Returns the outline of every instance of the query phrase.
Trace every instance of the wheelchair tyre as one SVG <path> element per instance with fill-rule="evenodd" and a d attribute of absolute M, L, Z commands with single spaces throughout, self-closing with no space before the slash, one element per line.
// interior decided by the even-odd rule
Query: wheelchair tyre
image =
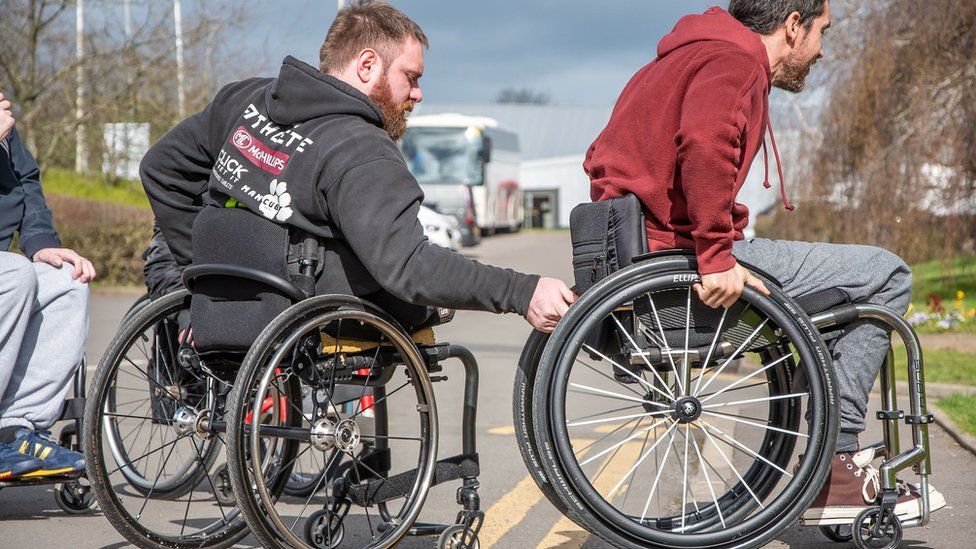
<path fill-rule="evenodd" d="M 385 314 L 364 301 L 344 296 L 319 296 L 296 304 L 279 315 L 259 336 L 244 359 L 228 403 L 228 460 L 233 486 L 252 532 L 266 548 L 311 547 L 305 538 L 306 525 L 311 519 L 330 528 L 319 536 L 328 544 L 332 535 L 342 532 L 345 546 L 380 548 L 393 547 L 406 535 L 419 514 L 433 479 L 437 442 L 437 418 L 433 392 L 424 361 L 411 340 Z M 296 459 L 307 451 L 327 452 L 338 447 L 350 466 L 333 466 L 338 460 L 333 456 L 317 486 L 297 502 L 276 496 L 273 484 L 286 482 Z M 288 406 L 290 417 L 288 433 L 249 424 L 246 417 L 259 409 L 258 395 L 283 394 L 289 403 L 300 402 L 304 388 L 326 400 L 308 416 L 296 406 Z M 329 398 L 337 383 L 374 389 L 376 421 L 372 435 L 365 426 L 361 410 L 334 418 L 335 410 Z M 359 449 L 371 441 L 374 451 L 383 452 L 395 443 L 410 449 L 406 457 L 390 452 L 393 465 L 415 466 L 405 483 L 395 484 L 389 471 L 372 468 Z M 278 438 L 299 443 L 289 459 L 270 472 L 255 466 L 256 449 Z M 338 348 L 344 331 L 357 330 L 361 338 L 372 337 L 376 347 L 350 357 Z M 372 498 L 383 492 L 395 494 L 382 501 L 371 499 L 362 508 L 350 494 L 359 486 L 359 496 Z M 337 348 L 326 350 L 321 344 L 323 333 L 333 333 Z M 387 409 L 394 394 L 405 408 L 388 417 Z M 416 426 L 417 436 L 400 436 L 393 426 Z M 341 370 L 358 359 L 365 359 L 370 365 Z M 362 439 L 362 444 L 343 446 L 339 443 Z M 332 433 L 313 439 L 313 423 L 317 433 Z M 392 352 L 392 362 L 377 367 Z M 311 362 L 301 362 L 302 352 L 311 357 Z M 387 394 L 386 382 L 398 386 Z M 350 513 L 354 506 L 364 515 Z"/>
<path fill-rule="evenodd" d="M 773 294 L 767 297 L 747 286 L 740 302 L 722 314 L 715 330 L 718 312 L 708 313 L 690 287 L 699 277 L 681 257 L 638 264 L 613 275 L 589 290 L 560 322 L 541 355 L 532 396 L 532 422 L 542 468 L 571 519 L 617 547 L 733 547 L 765 543 L 794 522 L 816 496 L 827 476 L 836 438 L 837 414 L 832 365 L 821 336 L 798 306 L 769 281 L 764 282 Z M 735 376 L 737 357 L 758 355 L 758 369 L 711 393 L 705 393 L 713 381 Z M 585 398 L 598 398 L 632 405 L 568 420 L 593 408 Z M 643 357 L 647 369 L 627 370 L 610 356 Z M 600 350 L 590 343 L 609 324 L 617 339 Z M 693 334 L 706 367 L 692 378 Z M 672 490 L 676 485 L 682 494 L 658 494 L 658 514 L 647 515 L 657 488 Z M 655 467 L 639 482 L 637 473 L 655 448 Z M 634 383 L 622 383 L 609 373 L 641 372 Z M 661 482 L 672 449 L 679 463 L 670 469 L 674 478 Z M 725 393 L 750 389 L 762 393 L 759 399 Z M 651 346 L 669 359 L 651 366 Z M 764 418 L 725 413 L 746 407 Z M 710 357 L 723 348 L 725 361 L 711 364 Z M 583 431 L 592 436 L 591 442 L 573 444 Z M 590 386 L 609 379 L 612 392 Z M 729 420 L 731 436 L 717 426 L 719 420 Z M 805 432 L 799 431 L 803 410 L 809 415 Z M 641 494 L 626 507 L 632 486 Z M 660 316 L 654 301 L 670 303 Z M 608 434 L 599 433 L 593 425 L 613 427 Z M 638 304 L 649 305 L 654 314 L 639 312 Z M 615 445 L 603 442 L 611 435 L 621 439 Z M 590 366 L 581 356 L 588 357 L 605 371 Z M 577 393 L 584 394 L 576 404 L 568 402 Z M 799 461 L 791 474 L 787 469 L 795 458 Z M 620 318 L 629 319 L 634 328 L 627 328 Z M 637 432 L 645 418 L 652 424 Z M 708 461 L 708 443 L 716 450 Z M 714 319 L 699 324 L 699 315 Z M 752 379 L 765 372 L 765 382 Z M 629 434 L 615 434 L 632 425 Z M 707 402 L 724 394 L 723 401 Z M 612 412 L 616 416 L 592 419 Z M 608 478 L 599 479 L 609 467 Z M 727 453 L 715 441 L 724 442 Z"/>
<path fill-rule="evenodd" d="M 513 417 L 518 447 L 527 469 L 540 490 L 557 510 L 565 515 L 566 507 L 543 472 L 539 460 L 532 420 L 532 392 L 541 355 L 550 336 L 534 330 L 527 339 L 520 356 L 515 376 L 513 395 Z"/>
<path fill-rule="evenodd" d="M 214 403 L 217 380 L 208 382 L 208 395 L 196 395 L 191 403 L 180 388 L 164 387 L 148 370 L 157 330 L 164 321 L 189 308 L 190 294 L 184 290 L 165 296 L 134 311 L 113 339 L 95 373 L 85 407 L 83 445 L 92 491 L 102 511 L 114 527 L 133 544 L 142 547 L 193 548 L 230 546 L 247 534 L 245 521 L 237 509 L 222 506 L 216 496 L 214 480 L 209 471 L 219 451 L 219 437 L 200 439 L 194 432 L 179 433 L 174 419 L 160 417 L 153 405 L 153 397 L 170 401 L 168 409 L 190 409 Z M 149 481 L 148 488 L 139 481 Z M 176 463 L 170 467 L 175 455 Z"/>

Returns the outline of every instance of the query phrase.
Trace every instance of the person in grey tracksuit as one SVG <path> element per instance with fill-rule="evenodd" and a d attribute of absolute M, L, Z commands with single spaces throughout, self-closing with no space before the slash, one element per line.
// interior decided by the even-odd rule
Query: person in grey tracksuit
<path fill-rule="evenodd" d="M 96 274 L 91 263 L 72 250 L 63 248 L 42 193 L 38 165 L 22 142 L 9 114 L 9 101 L 0 104 L 0 117 L 8 129 L 0 123 L 0 477 L 43 476 L 84 468 L 82 455 L 58 447 L 42 435 L 58 418 L 72 378 L 83 357 L 88 323 L 89 283 Z M 22 254 L 10 251 L 14 234 L 18 233 L 18 246 Z"/>

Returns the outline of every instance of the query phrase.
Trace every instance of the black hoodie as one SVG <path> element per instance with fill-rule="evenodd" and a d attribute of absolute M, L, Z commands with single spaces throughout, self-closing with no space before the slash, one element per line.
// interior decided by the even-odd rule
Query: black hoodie
<path fill-rule="evenodd" d="M 195 216 L 204 206 L 243 207 L 277 222 L 297 227 L 323 238 L 326 249 L 322 274 L 316 287 L 317 293 L 347 293 L 364 296 L 383 289 L 409 303 L 525 315 L 539 277 L 477 263 L 428 241 L 417 218 L 423 195 L 397 148 L 383 128 L 382 114 L 368 97 L 351 86 L 291 57 L 285 58 L 278 78 L 259 78 L 233 83 L 220 90 L 211 104 L 172 129 L 149 150 L 141 164 L 142 181 L 160 227 L 179 266 L 191 263 L 191 229 Z"/>

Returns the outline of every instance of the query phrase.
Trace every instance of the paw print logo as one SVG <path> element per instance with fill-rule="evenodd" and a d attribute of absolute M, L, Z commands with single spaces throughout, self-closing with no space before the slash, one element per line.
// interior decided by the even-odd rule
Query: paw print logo
<path fill-rule="evenodd" d="M 269 219 L 280 222 L 286 222 L 292 215 L 294 211 L 290 207 L 291 197 L 287 190 L 287 183 L 273 179 L 270 184 L 270 192 L 263 197 L 259 205 L 259 209 L 264 216 Z"/>

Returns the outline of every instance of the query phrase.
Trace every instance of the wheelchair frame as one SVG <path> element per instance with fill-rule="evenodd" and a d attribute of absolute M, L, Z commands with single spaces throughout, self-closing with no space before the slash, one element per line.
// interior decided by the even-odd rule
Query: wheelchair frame
<path fill-rule="evenodd" d="M 903 527 L 926 526 L 930 519 L 929 483 L 928 476 L 932 473 L 928 425 L 934 422 L 934 417 L 927 412 L 922 353 L 920 339 L 905 319 L 887 308 L 870 304 L 847 304 L 810 316 L 811 321 L 822 333 L 827 329 L 843 326 L 857 320 L 876 320 L 885 324 L 899 335 L 906 347 L 909 382 L 909 414 L 897 408 L 897 389 L 893 351 L 890 345 L 880 373 L 883 410 L 877 411 L 876 418 L 883 422 L 883 440 L 865 447 L 883 450 L 884 461 L 880 468 L 882 491 L 878 498 L 883 511 L 893 509 L 897 496 L 897 473 L 911 467 L 920 479 L 921 505 L 920 516 L 900 523 Z M 912 446 L 902 452 L 898 424 L 900 420 L 910 427 L 912 434 Z"/>

